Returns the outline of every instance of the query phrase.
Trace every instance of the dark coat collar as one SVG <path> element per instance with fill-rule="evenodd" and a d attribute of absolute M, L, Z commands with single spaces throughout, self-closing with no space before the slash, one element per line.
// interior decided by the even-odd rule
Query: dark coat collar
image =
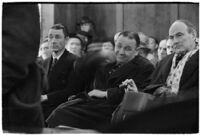
<path fill-rule="evenodd" d="M 115 78 L 119 76 L 127 75 L 130 71 L 137 67 L 138 64 L 140 63 L 141 57 L 142 56 L 138 55 L 137 56 L 127 63 L 123 65 L 117 70 L 110 75 L 109 79 L 111 79 Z M 112 66 L 114 66 L 113 64 Z"/>
<path fill-rule="evenodd" d="M 44 63 L 44 67 L 46 72 L 48 73 L 52 60 L 53 59 L 52 56 L 51 57 L 45 60 Z M 59 63 L 62 63 L 65 58 L 69 53 L 66 49 L 65 49 L 64 53 L 62 55 L 55 66 L 56 69 L 57 65 L 59 65 Z"/>
<path fill-rule="evenodd" d="M 199 69 L 197 69 L 199 66 L 199 49 L 187 62 L 185 65 L 185 67 L 184 67 L 180 83 L 181 86 L 185 81 L 186 83 L 187 78 L 188 80 L 189 78 L 193 72 L 194 71 Z"/>
<path fill-rule="evenodd" d="M 197 51 L 186 63 L 184 69 L 183 68 L 183 72 L 180 83 L 181 86 L 184 81 L 185 83 L 185 79 L 186 81 L 197 67 L 198 69 L 198 65 L 199 59 L 198 60 L 199 55 L 199 51 Z M 166 82 L 166 80 L 169 74 L 172 64 L 172 59 L 173 61 L 174 54 L 172 54 L 168 56 L 162 60 L 160 64 L 161 68 L 158 69 L 160 70 L 156 73 L 161 72 L 161 76 L 159 76 L 162 81 L 162 82 Z"/>

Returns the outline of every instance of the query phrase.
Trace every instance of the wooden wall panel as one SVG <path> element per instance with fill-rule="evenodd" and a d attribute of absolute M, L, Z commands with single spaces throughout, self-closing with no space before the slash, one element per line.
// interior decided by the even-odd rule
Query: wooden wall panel
<path fill-rule="evenodd" d="M 125 4 L 124 7 L 124 29 L 127 30 L 132 30 L 137 32 L 139 31 L 143 32 L 148 35 L 151 36 L 157 37 L 158 39 L 162 39 L 166 37 L 167 37 L 168 31 L 170 24 L 170 18 L 171 14 L 173 16 L 170 11 L 170 4 Z"/>
<path fill-rule="evenodd" d="M 86 8 L 85 6 L 85 15 L 91 18 L 94 22 L 96 26 L 96 30 L 97 34 L 98 35 L 100 40 L 104 40 L 110 38 L 112 38 L 114 34 L 116 31 L 116 4 L 88 4 Z"/>
<path fill-rule="evenodd" d="M 55 4 L 54 6 L 55 18 L 54 23 L 62 23 L 66 28 L 67 26 L 67 28 L 69 32 L 73 32 L 75 30 L 76 18 L 76 11 L 75 4 Z"/>
<path fill-rule="evenodd" d="M 180 4 L 179 7 L 179 14 L 178 18 L 180 19 L 184 19 L 189 20 L 194 24 L 198 32 L 199 30 L 199 4 Z"/>
<path fill-rule="evenodd" d="M 96 31 L 99 38 L 103 40 L 106 39 L 111 39 L 116 32 L 123 30 L 141 31 L 145 33 L 150 36 L 154 36 L 160 39 L 166 38 L 168 35 L 168 30 L 170 26 L 176 19 L 181 18 L 189 20 L 196 25 L 197 29 L 199 28 L 199 21 L 198 23 L 199 15 L 199 9 L 198 4 L 193 4 L 171 3 L 136 3 L 104 4 L 97 4 L 89 3 L 85 4 L 83 3 L 81 4 L 55 4 L 54 9 L 55 19 L 55 23 L 62 23 L 67 26 L 70 32 L 74 32 L 75 30 L 76 24 L 82 16 L 87 16 L 93 20 L 96 25 Z"/>
<path fill-rule="evenodd" d="M 116 4 L 55 4 L 55 23 L 62 23 L 66 26 L 67 26 L 70 32 L 74 32 L 75 30 L 76 24 L 80 19 L 82 16 L 86 16 L 93 20 L 96 25 L 97 36 L 98 34 L 100 38 L 100 40 L 104 40 L 112 37 L 116 31 Z"/>
<path fill-rule="evenodd" d="M 41 14 L 41 43 L 48 34 L 48 31 L 50 27 L 54 24 L 54 5 L 52 4 L 41 4 L 41 8 L 40 12 L 41 10 L 40 16 Z"/>

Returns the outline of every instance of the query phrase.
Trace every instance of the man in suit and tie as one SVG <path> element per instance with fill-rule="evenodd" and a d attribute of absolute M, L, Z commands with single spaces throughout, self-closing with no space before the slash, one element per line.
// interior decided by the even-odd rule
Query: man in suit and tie
<path fill-rule="evenodd" d="M 60 24 L 55 24 L 49 29 L 48 36 L 48 40 L 50 47 L 52 50 L 52 56 L 49 58 L 43 61 L 43 66 L 45 70 L 45 73 L 48 79 L 48 88 L 46 88 L 41 96 L 41 100 L 43 108 L 44 117 L 46 118 L 56 106 L 63 102 L 67 100 L 67 97 L 71 95 L 76 93 L 76 92 L 69 89 L 67 89 L 69 82 L 69 76 L 71 72 L 73 69 L 73 65 L 74 61 L 77 57 L 70 53 L 65 49 L 65 42 L 67 38 L 68 34 L 64 26 Z"/>

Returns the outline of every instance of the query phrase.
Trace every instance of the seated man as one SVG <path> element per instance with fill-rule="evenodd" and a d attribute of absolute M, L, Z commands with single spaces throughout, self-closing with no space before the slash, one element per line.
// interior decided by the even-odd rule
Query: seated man
<path fill-rule="evenodd" d="M 107 123 L 110 123 L 112 113 L 117 106 L 123 98 L 124 90 L 119 89 L 119 85 L 126 79 L 133 79 L 135 82 L 139 90 L 143 89 L 148 83 L 148 78 L 154 70 L 153 65 L 149 61 L 138 54 L 137 49 L 140 43 L 139 39 L 138 34 L 131 32 L 122 32 L 116 42 L 115 51 L 116 58 L 116 62 L 105 65 L 98 69 L 95 75 L 95 79 L 91 84 L 93 85 L 92 89 L 88 94 L 88 99 L 79 103 L 71 105 L 67 104 L 66 105 L 62 105 L 55 110 L 53 112 L 47 120 L 49 127 L 55 127 L 61 125 L 70 126 L 80 128 L 84 128 L 97 129 Z M 89 60 L 91 57 L 88 57 Z"/>
<path fill-rule="evenodd" d="M 193 25 L 189 22 L 185 20 L 176 20 L 171 26 L 169 30 L 169 37 L 173 45 L 175 53 L 168 56 L 163 59 L 159 64 L 156 71 L 152 74 L 152 80 L 151 85 L 147 86 L 147 90 L 148 92 L 148 88 L 156 85 L 160 85 L 162 86 L 156 89 L 150 91 L 155 93 L 153 94 L 155 95 L 163 95 L 163 94 L 171 96 L 172 95 L 177 95 L 183 92 L 191 91 L 198 91 L 198 54 L 199 54 L 197 46 L 195 42 L 196 38 L 196 31 Z"/>
<path fill-rule="evenodd" d="M 73 64 L 76 58 L 76 56 L 69 52 L 65 49 L 65 44 L 66 40 L 68 37 L 68 33 L 64 26 L 60 24 L 55 24 L 49 29 L 48 34 L 48 42 L 52 51 L 52 55 L 41 63 L 44 68 L 46 76 L 47 79 L 48 77 L 48 87 L 42 91 L 41 99 L 44 118 L 47 118 L 52 111 L 60 104 L 65 101 L 66 101 L 66 96 L 70 96 L 79 92 L 75 91 L 66 88 L 69 87 L 69 76 L 73 69 Z"/>
<path fill-rule="evenodd" d="M 198 97 L 199 85 L 199 56 L 198 45 L 195 43 L 196 39 L 196 31 L 193 25 L 189 22 L 185 20 L 176 20 L 171 26 L 169 30 L 169 37 L 172 42 L 174 48 L 175 53 L 165 57 L 159 64 L 155 70 L 152 76 L 152 83 L 143 90 L 150 93 L 152 93 L 159 98 L 155 99 L 162 102 L 156 102 L 162 104 L 163 100 L 165 101 L 163 105 L 145 111 L 137 115 L 133 115 L 131 118 L 116 125 L 109 127 L 105 126 L 106 130 L 101 130 L 101 132 L 112 133 L 198 133 L 198 106 L 199 102 Z"/>
<path fill-rule="evenodd" d="M 157 54 L 158 52 L 158 60 L 160 61 L 165 57 L 167 56 L 167 46 L 166 45 L 167 39 L 162 39 L 164 40 L 161 40 L 159 44 Z"/>

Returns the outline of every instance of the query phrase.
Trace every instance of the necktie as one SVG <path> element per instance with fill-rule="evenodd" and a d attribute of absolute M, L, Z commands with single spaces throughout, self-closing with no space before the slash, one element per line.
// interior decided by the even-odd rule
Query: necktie
<path fill-rule="evenodd" d="M 176 66 L 177 66 L 179 61 L 184 57 L 187 52 L 185 51 L 180 53 L 179 53 L 176 58 L 175 65 Z"/>
<path fill-rule="evenodd" d="M 55 57 L 52 61 L 50 70 L 51 72 L 53 68 L 57 62 L 57 59 Z"/>

